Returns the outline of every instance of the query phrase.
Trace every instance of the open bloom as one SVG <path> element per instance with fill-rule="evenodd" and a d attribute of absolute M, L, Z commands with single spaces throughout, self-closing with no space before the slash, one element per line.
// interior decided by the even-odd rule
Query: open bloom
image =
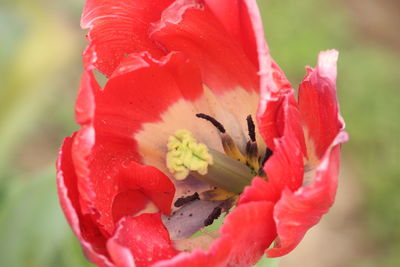
<path fill-rule="evenodd" d="M 341 143 L 347 140 L 336 97 L 336 64 L 338 53 L 333 50 L 320 53 L 316 68 L 308 67 L 296 101 L 294 91 L 281 70 L 271 57 L 264 39 L 262 25 L 255 0 L 86 0 L 81 26 L 88 29 L 89 44 L 84 54 L 84 71 L 76 106 L 76 120 L 82 127 L 65 141 L 60 151 L 57 166 L 59 196 L 63 210 L 88 259 L 100 266 L 247 266 L 255 264 L 265 253 L 268 257 L 282 256 L 295 248 L 309 228 L 316 224 L 333 203 L 336 191 Z M 103 89 L 96 80 L 94 71 L 100 71 L 108 78 Z M 217 230 L 204 230 L 219 217 L 224 219 L 223 225 Z"/>

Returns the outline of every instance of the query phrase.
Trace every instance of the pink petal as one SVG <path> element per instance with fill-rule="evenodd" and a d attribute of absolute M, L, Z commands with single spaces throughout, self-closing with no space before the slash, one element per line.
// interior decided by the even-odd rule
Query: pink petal
<path fill-rule="evenodd" d="M 114 236 L 107 241 L 107 247 L 111 256 L 118 266 L 128 267 L 146 267 L 158 261 L 171 258 L 177 253 L 171 244 L 168 231 L 166 230 L 161 221 L 160 214 L 156 213 L 157 214 L 145 214 L 135 217 L 126 217 L 121 220 L 118 225 Z"/>
<path fill-rule="evenodd" d="M 164 54 L 150 38 L 148 34 L 150 23 L 160 20 L 160 14 L 167 6 L 173 2 L 172 0 L 87 0 L 82 14 L 81 25 L 84 28 L 90 28 L 87 37 L 89 41 L 89 46 L 86 52 L 91 54 L 94 58 L 96 67 L 107 76 L 111 76 L 114 70 L 119 64 L 124 55 L 137 52 L 147 51 L 155 57 L 159 57 Z"/>
<path fill-rule="evenodd" d="M 300 85 L 299 92 L 299 106 L 304 125 L 308 133 L 308 138 L 315 148 L 314 152 L 319 159 L 323 156 L 339 131 L 344 128 L 344 123 L 340 116 L 336 93 L 336 64 L 338 57 L 338 52 L 333 50 L 321 52 L 318 59 L 317 69 L 307 68 L 307 74 Z"/>
<path fill-rule="evenodd" d="M 341 132 L 336 138 L 330 149 L 326 153 L 316 171 L 316 175 L 315 179 L 310 185 L 301 188 L 294 192 L 288 190 L 284 190 L 281 198 L 277 203 L 274 210 L 274 218 L 277 225 L 277 231 L 279 239 L 274 248 L 267 250 L 267 257 L 277 257 L 285 255 L 295 248 L 302 239 L 306 232 L 313 226 L 319 222 L 323 214 L 327 213 L 334 201 L 337 187 L 337 181 L 339 169 L 340 153 L 340 144 L 348 139 L 346 132 Z"/>
<path fill-rule="evenodd" d="M 126 247 L 120 244 L 111 238 L 107 243 L 107 247 L 110 252 L 110 255 L 112 259 L 115 264 L 114 266 L 123 267 L 136 267 L 135 261 L 129 248 Z"/>

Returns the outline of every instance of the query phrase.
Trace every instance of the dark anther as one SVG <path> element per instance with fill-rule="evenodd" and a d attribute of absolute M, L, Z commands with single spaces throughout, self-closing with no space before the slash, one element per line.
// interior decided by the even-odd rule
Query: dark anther
<path fill-rule="evenodd" d="M 267 148 L 263 159 L 262 162 L 261 166 L 264 166 L 265 162 L 272 156 L 273 152 L 271 149 Z"/>
<path fill-rule="evenodd" d="M 211 224 L 215 221 L 213 220 L 218 219 L 221 214 L 222 209 L 220 208 L 222 207 L 217 207 L 215 208 L 214 208 L 210 215 L 207 218 L 204 222 L 204 226 L 212 225 Z"/>
<path fill-rule="evenodd" d="M 246 145 L 246 153 L 250 158 L 254 157 L 258 157 L 258 148 L 256 143 L 254 142 L 248 141 Z"/>
<path fill-rule="evenodd" d="M 174 204 L 175 207 L 180 207 L 187 203 L 197 200 L 199 200 L 199 195 L 197 192 L 192 195 L 184 197 L 178 198 Z"/>
<path fill-rule="evenodd" d="M 199 113 L 195 115 L 197 116 L 196 117 L 204 119 L 212 123 L 221 133 L 225 133 L 226 132 L 225 129 L 221 123 L 214 118 L 210 116 L 203 113 Z"/>
<path fill-rule="evenodd" d="M 256 140 L 255 129 L 255 125 L 251 115 L 248 115 L 246 119 L 247 120 L 248 130 L 249 136 L 252 142 L 255 142 Z"/>

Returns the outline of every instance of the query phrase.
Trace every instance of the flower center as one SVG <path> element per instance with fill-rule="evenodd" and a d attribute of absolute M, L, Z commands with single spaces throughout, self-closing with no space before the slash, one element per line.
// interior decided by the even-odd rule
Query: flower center
<path fill-rule="evenodd" d="M 198 231 L 211 234 L 203 228 L 213 224 L 211 232 L 215 232 L 214 220 L 218 219 L 222 213 L 228 212 L 236 203 L 238 195 L 242 193 L 244 188 L 249 185 L 254 176 L 266 177 L 262 167 L 267 159 L 272 155 L 272 151 L 268 149 L 260 155 L 256 140 L 256 128 L 251 116 L 247 116 L 248 140 L 245 146 L 238 145 L 228 133 L 220 122 L 208 115 L 199 112 L 196 116 L 209 122 L 218 130 L 222 146 L 224 152 L 220 152 L 197 141 L 190 131 L 183 129 L 177 130 L 174 135 L 169 137 L 167 145 L 168 151 L 166 157 L 166 164 L 170 172 L 180 184 L 185 183 L 185 179 L 191 177 L 206 183 L 213 188 L 202 190 L 190 195 L 181 195 L 174 203 L 175 210 L 170 217 L 163 215 L 162 219 L 173 240 L 183 240 L 190 237 Z M 193 179 L 187 179 L 188 186 L 193 183 Z"/>
<path fill-rule="evenodd" d="M 206 145 L 197 141 L 188 130 L 183 129 L 176 131 L 175 135 L 169 137 L 167 146 L 168 150 L 166 161 L 169 170 L 177 180 L 185 180 L 189 175 L 221 189 L 216 191 L 212 194 L 207 196 L 207 199 L 215 199 L 221 198 L 221 194 L 228 193 L 239 194 L 243 191 L 244 187 L 250 184 L 253 177 L 258 175 L 265 176 L 261 166 L 270 155 L 270 149 L 265 153 L 264 157 L 259 156 L 256 140 L 255 125 L 250 114 L 247 118 L 247 122 L 249 135 L 249 139 L 246 146 L 244 154 L 232 138 L 226 131 L 222 124 L 212 117 L 202 113 L 198 113 L 196 117 L 209 121 L 219 130 L 221 141 L 225 154 L 207 147 Z"/>
<path fill-rule="evenodd" d="M 209 152 L 207 146 L 201 143 L 198 143 L 189 131 L 185 130 L 178 130 L 174 136 L 169 136 L 168 141 L 167 166 L 170 172 L 174 175 L 177 180 L 183 180 L 188 176 L 190 171 L 194 171 L 199 173 L 201 175 L 207 175 L 207 169 L 209 164 L 213 164 L 213 156 Z"/>

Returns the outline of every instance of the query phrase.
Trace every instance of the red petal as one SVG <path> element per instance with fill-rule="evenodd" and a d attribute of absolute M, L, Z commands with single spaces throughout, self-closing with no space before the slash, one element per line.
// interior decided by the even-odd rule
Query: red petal
<path fill-rule="evenodd" d="M 125 215 L 131 215 L 142 209 L 149 199 L 153 201 L 164 213 L 168 214 L 170 209 L 175 190 L 174 186 L 167 176 L 157 169 L 150 166 L 144 166 L 130 160 L 126 153 L 127 147 L 120 153 L 113 154 L 116 149 L 123 149 L 115 144 L 116 140 L 107 141 L 99 139 L 100 144 L 95 146 L 91 154 L 90 174 L 89 181 L 95 196 L 91 203 L 99 214 L 98 222 L 103 226 L 105 231 L 110 235 L 114 230 L 114 221 Z M 128 207 L 115 205 L 115 200 L 119 194 L 129 192 L 134 195 L 136 201 L 132 203 Z M 135 193 L 136 189 L 142 193 Z M 118 215 L 113 218 L 113 214 Z"/>
<path fill-rule="evenodd" d="M 129 190 L 120 193 L 114 197 L 112 205 L 112 213 L 113 221 L 118 222 L 122 218 L 128 214 L 134 215 L 139 212 L 145 208 L 148 201 L 147 197 L 139 190 Z"/>
<path fill-rule="evenodd" d="M 82 27 L 90 29 L 87 37 L 89 41 L 89 46 L 86 53 L 91 53 L 95 61 L 95 65 L 100 71 L 109 76 L 119 64 L 124 55 L 137 52 L 147 51 L 157 58 L 164 54 L 149 37 L 148 33 L 150 24 L 160 19 L 161 12 L 174 1 L 170 0 L 87 0 L 83 11 L 81 23 Z"/>
<path fill-rule="evenodd" d="M 208 7 L 203 5 L 201 1 L 193 0 L 178 0 L 163 12 L 161 20 L 152 33 L 152 38 L 160 43 L 170 51 L 181 51 L 187 56 L 199 65 L 202 73 L 203 79 L 210 88 L 218 92 L 222 92 L 240 86 L 248 90 L 258 90 L 257 66 L 249 58 L 240 43 L 232 37 L 217 18 L 213 14 Z"/>
<path fill-rule="evenodd" d="M 260 107 L 257 115 L 260 133 L 263 137 L 267 145 L 270 149 L 274 150 L 276 145 L 276 138 L 280 138 L 284 133 L 285 125 L 291 124 L 292 129 L 300 144 L 302 152 L 306 155 L 306 147 L 300 117 L 300 115 L 296 101 L 294 97 L 294 89 L 286 89 L 282 88 L 280 92 L 274 93 L 274 97 L 270 96 L 272 95 L 266 96 L 262 91 L 260 104 L 267 97 L 265 109 L 261 112 Z"/>
<path fill-rule="evenodd" d="M 266 173 L 271 183 L 275 185 L 273 186 L 280 191 L 286 187 L 287 187 L 291 190 L 295 190 L 302 184 L 304 171 L 304 167 L 303 158 L 305 154 L 305 149 L 304 138 L 301 126 L 299 113 L 293 90 L 291 92 L 285 95 L 283 100 L 282 107 L 284 115 L 283 116 L 284 121 L 275 121 L 276 125 L 280 128 L 280 124 L 284 124 L 284 129 L 282 137 L 274 139 L 274 146 L 275 148 L 271 157 L 266 163 L 264 167 Z"/>
<path fill-rule="evenodd" d="M 269 53 L 269 49 L 264 39 L 262 22 L 258 10 L 256 1 L 252 0 L 247 0 L 246 2 L 252 15 L 251 15 L 253 27 L 257 33 L 256 38 L 260 68 L 259 72 L 260 78 L 260 99 L 258 107 L 257 116 L 258 128 L 268 147 L 272 149 L 274 148 L 274 138 L 281 136 L 284 127 L 277 128 L 275 124 L 275 120 L 280 119 L 279 116 L 283 116 L 279 112 L 279 105 L 281 105 L 281 96 L 288 93 L 293 90 L 291 85 L 283 72 L 271 57 Z"/>
<path fill-rule="evenodd" d="M 293 191 L 299 188 L 303 184 L 304 166 L 303 160 L 304 156 L 304 140 L 300 123 L 299 112 L 294 97 L 294 92 L 290 91 L 288 94 L 282 95 L 277 104 L 275 113 L 279 113 L 275 117 L 271 116 L 266 118 L 271 120 L 271 125 L 277 127 L 277 136 L 274 140 L 273 154 L 263 167 L 268 177 L 268 181 L 261 180 L 260 178 L 254 179 L 251 187 L 246 187 L 240 199 L 240 203 L 244 203 L 252 201 L 260 201 L 264 200 L 276 202 L 280 198 L 282 190 L 287 188 Z"/>
<path fill-rule="evenodd" d="M 184 267 L 188 266 L 197 267 L 250 266 L 254 265 L 260 258 L 276 236 L 275 226 L 272 217 L 272 212 L 273 206 L 271 202 L 261 201 L 240 205 L 231 213 L 227 217 L 224 224 L 221 229 L 221 236 L 216 240 L 208 251 L 196 250 L 190 254 L 186 253 L 182 253 L 170 260 L 157 263 L 154 267 Z M 243 227 L 244 224 L 248 227 Z"/>
<path fill-rule="evenodd" d="M 67 137 L 64 141 L 63 145 L 60 150 L 57 162 L 57 187 L 61 206 L 71 227 L 78 238 L 88 258 L 93 262 L 99 266 L 114 266 L 107 257 L 107 252 L 105 246 L 106 240 L 99 230 L 96 224 L 92 220 L 90 216 L 83 216 L 80 209 L 79 200 L 79 195 L 77 185 L 77 180 L 71 155 L 71 148 L 74 137 Z"/>
<path fill-rule="evenodd" d="M 177 254 L 174 248 L 172 247 L 168 232 L 162 223 L 160 214 L 143 214 L 136 217 L 125 217 L 120 221 L 114 236 L 108 240 L 107 245 L 110 255 L 117 264 L 117 266 L 144 267 L 161 260 L 168 259 Z M 127 249 L 129 250 L 131 256 L 129 256 Z"/>
<path fill-rule="evenodd" d="M 242 194 L 240 195 L 239 204 L 243 204 L 248 203 L 254 201 L 265 201 L 268 199 L 275 199 L 278 194 L 281 194 L 274 187 L 271 183 L 269 183 L 264 179 L 259 177 L 255 177 L 252 181 L 250 186 L 245 187 L 245 188 Z"/>
<path fill-rule="evenodd" d="M 128 142 L 125 150 L 131 148 L 135 148 L 133 137 L 136 132 L 142 129 L 142 124 L 150 122 L 162 121 L 161 115 L 173 104 L 182 99 L 193 100 L 200 96 L 203 91 L 198 70 L 180 54 L 176 53 L 172 53 L 161 61 L 153 60 L 148 54 L 140 55 L 131 55 L 124 60 L 106 85 L 104 89 L 95 91 L 96 97 L 96 119 L 95 124 L 96 132 L 108 137 L 117 138 L 120 142 Z M 140 160 L 137 155 L 132 155 L 136 160 Z"/>
<path fill-rule="evenodd" d="M 252 266 L 257 263 L 263 254 L 266 248 L 268 248 L 276 236 L 275 224 L 271 218 L 273 208 L 273 204 L 270 202 L 258 202 L 244 205 L 239 205 L 236 210 L 232 212 L 232 215 L 228 216 L 221 230 L 222 239 L 221 246 L 225 249 L 229 249 L 230 254 L 228 258 L 228 266 Z M 215 245 L 217 251 L 222 249 Z M 242 227 L 245 225 L 249 227 Z"/>
<path fill-rule="evenodd" d="M 224 26 L 231 36 L 235 37 L 242 45 L 247 55 L 257 67 L 259 69 L 258 73 L 261 79 L 261 90 L 262 96 L 260 101 L 258 113 L 260 117 L 265 111 L 266 107 L 266 103 L 269 99 L 273 98 L 282 91 L 287 89 L 291 89 L 292 87 L 282 71 L 270 56 L 268 47 L 265 41 L 263 24 L 256 1 L 252 0 L 246 0 L 242 1 L 236 0 L 205 0 L 208 6 L 214 14 Z"/>
<path fill-rule="evenodd" d="M 258 59 L 257 48 L 255 39 L 255 35 L 259 34 L 263 34 L 263 31 L 259 32 L 254 31 L 250 16 L 251 16 L 245 1 L 231 0 L 205 0 L 205 2 L 210 9 L 224 27 L 227 32 L 239 43 L 240 43 L 246 54 L 255 66 L 258 68 Z"/>
<path fill-rule="evenodd" d="M 256 1 L 252 0 L 245 0 L 251 13 L 251 16 L 253 27 L 258 34 L 256 36 L 256 40 L 258 51 L 258 55 L 260 66 L 259 74 L 260 76 L 260 99 L 257 114 L 257 120 L 260 133 L 270 148 L 274 148 L 274 143 L 273 139 L 280 135 L 276 132 L 276 128 L 273 123 L 266 118 L 271 117 L 277 116 L 277 105 L 280 106 L 279 97 L 283 94 L 289 92 L 292 88 L 284 73 L 271 57 L 269 53 L 269 49 L 264 38 L 262 21 L 260 17 Z"/>
<path fill-rule="evenodd" d="M 267 256 L 272 257 L 276 257 L 284 255 L 288 253 L 295 248 L 309 229 L 320 221 L 322 215 L 326 213 L 334 202 L 337 186 L 337 179 L 339 170 L 340 152 L 340 143 L 347 141 L 347 134 L 342 132 L 336 138 L 332 148 L 326 153 L 317 169 L 315 179 L 310 185 L 301 188 L 295 192 L 288 190 L 283 191 L 282 197 L 276 204 L 274 212 L 274 218 L 277 225 L 277 229 L 279 240 L 274 248 L 267 250 Z"/>
<path fill-rule="evenodd" d="M 315 154 L 320 159 L 331 144 L 338 132 L 345 126 L 340 116 L 336 93 L 336 64 L 338 57 L 338 52 L 334 50 L 324 52 L 321 52 L 318 59 L 318 63 L 316 69 L 308 68 L 308 72 L 300 86 L 299 91 L 299 105 L 302 118 L 308 132 L 308 137 L 315 147 Z"/>
<path fill-rule="evenodd" d="M 115 266 L 108 260 L 108 253 L 105 246 L 106 242 L 106 237 L 104 237 L 96 222 L 93 221 L 94 216 L 87 215 L 83 215 L 80 209 L 79 200 L 79 194 L 77 188 L 77 178 L 74 171 L 75 167 L 73 164 L 71 152 L 73 138 L 67 138 L 63 146 L 60 151 L 57 167 L 58 172 L 57 179 L 60 201 L 64 212 L 70 224 L 81 243 L 88 258 L 93 262 L 99 266 Z M 126 171 L 134 176 L 128 177 L 120 181 L 122 186 L 126 186 L 132 189 L 140 187 L 146 195 L 149 191 L 150 196 L 157 205 L 157 200 L 164 209 L 170 208 L 173 195 L 173 185 L 167 178 L 167 188 L 165 188 L 165 181 L 163 177 L 157 176 L 157 172 L 163 174 L 154 168 L 148 166 L 134 169 L 131 165 Z M 116 240 L 110 239 L 114 241 L 107 241 L 107 247 L 112 258 L 118 266 L 134 266 L 129 264 L 129 256 L 124 249 L 112 244 Z M 161 229 L 157 231 L 164 233 L 161 237 L 169 242 L 169 237 L 163 225 Z M 146 221 L 144 224 L 152 223 L 154 225 L 161 224 L 160 214 L 156 220 Z M 128 181 L 135 177 L 137 183 L 134 187 L 135 181 Z M 151 194 L 157 190 L 161 191 L 156 194 Z M 150 176 L 151 180 L 148 176 L 143 175 L 143 172 Z M 171 249 L 166 251 L 170 253 Z M 126 208 L 123 206 L 118 208 Z M 123 213 L 119 212 L 119 215 Z"/>
<path fill-rule="evenodd" d="M 173 104 L 182 99 L 193 101 L 203 93 L 202 85 L 198 69 L 180 53 L 171 53 L 160 61 L 151 58 L 148 54 L 136 55 L 131 55 L 124 60 L 119 68 L 106 85 L 103 91 L 96 91 L 97 114 L 107 121 L 96 126 L 115 133 L 131 136 L 137 128 L 142 128 L 141 123 L 159 121 L 163 112 Z M 109 123 L 113 123 L 112 127 Z"/>
<path fill-rule="evenodd" d="M 90 71 L 84 71 L 81 80 L 80 87 L 75 105 L 75 116 L 77 123 L 82 124 L 80 125 L 86 124 L 91 122 L 94 116 L 95 111 L 95 107 L 94 98 L 93 92 L 101 90 L 101 88 L 97 82 L 92 72 Z"/>
<path fill-rule="evenodd" d="M 125 215 L 123 211 L 112 211 L 114 198 L 121 193 L 132 190 L 141 190 L 147 199 L 141 198 L 137 205 L 126 207 L 125 211 L 133 212 L 142 207 L 149 197 L 164 213 L 168 213 L 174 190 L 173 186 L 167 177 L 155 168 L 143 167 L 133 162 L 142 160 L 136 150 L 137 144 L 133 134 L 142 129 L 143 123 L 161 120 L 161 114 L 172 104 L 182 99 L 191 100 L 197 98 L 202 92 L 201 83 L 198 70 L 180 54 L 172 53 L 161 61 L 155 60 L 146 55 L 131 55 L 125 58 L 102 91 L 96 83 L 90 71 L 84 75 L 78 101 L 77 109 L 83 110 L 94 107 L 93 98 L 96 102 L 94 116 L 81 119 L 80 115 L 78 121 L 84 123 L 74 143 L 73 150 L 74 163 L 77 170 L 82 209 L 84 213 L 99 213 L 99 220 L 108 234 L 112 234 L 114 227 L 114 220 L 112 213 L 117 213 L 116 218 Z M 152 177 L 154 185 L 140 177 Z M 120 181 L 127 178 L 129 182 L 122 185 Z M 139 194 L 134 193 L 136 198 Z"/>
<path fill-rule="evenodd" d="M 122 188 L 128 188 L 131 190 L 139 189 L 145 195 L 154 202 L 159 209 L 165 214 L 170 214 L 171 205 L 175 190 L 174 186 L 170 180 L 163 173 L 157 169 L 151 166 L 144 166 L 139 164 L 135 162 L 131 162 L 130 166 L 122 169 L 122 175 L 118 185 Z"/>

